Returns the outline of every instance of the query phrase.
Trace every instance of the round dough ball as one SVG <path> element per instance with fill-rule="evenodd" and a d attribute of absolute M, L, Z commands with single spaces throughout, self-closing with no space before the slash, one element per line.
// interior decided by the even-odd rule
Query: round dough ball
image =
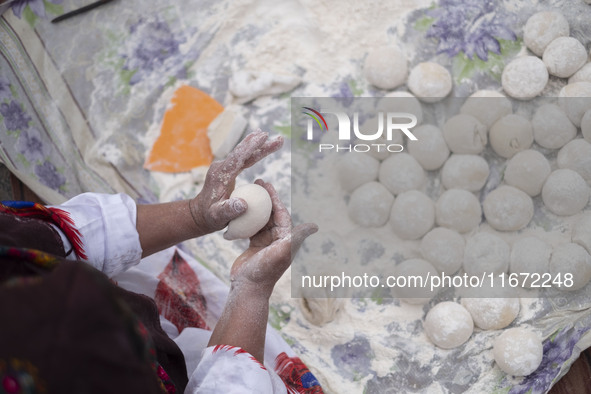
<path fill-rule="evenodd" d="M 513 60 L 508 64 L 504 68 L 501 79 L 503 89 L 508 95 L 517 99 L 530 99 L 540 94 L 544 89 L 549 79 L 549 75 L 546 66 L 542 60 L 534 56 L 524 56 Z"/>
<path fill-rule="evenodd" d="M 379 182 L 383 184 L 390 192 L 396 195 L 409 190 L 418 189 L 426 182 L 426 175 L 424 170 L 414 157 L 406 153 L 397 153 L 392 155 L 381 163 L 378 175 Z"/>
<path fill-rule="evenodd" d="M 591 143 L 591 109 L 587 111 L 586 111 L 581 121 L 581 130 L 583 138 L 588 142 Z"/>
<path fill-rule="evenodd" d="M 541 363 L 543 356 L 543 345 L 541 339 L 536 333 L 525 328 L 515 327 L 506 330 L 494 340 L 493 351 L 494 358 L 497 364 L 505 373 L 515 376 L 527 376 L 536 370 Z"/>
<path fill-rule="evenodd" d="M 556 279 L 559 274 L 562 281 L 562 285 L 558 286 L 561 290 L 570 291 L 578 290 L 586 286 L 591 279 L 591 256 L 581 245 L 574 243 L 568 243 L 557 246 L 554 250 L 550 259 L 549 270 L 552 278 Z M 565 274 L 572 274 L 572 286 L 565 286 Z"/>
<path fill-rule="evenodd" d="M 462 189 L 474 192 L 479 191 L 485 184 L 490 172 L 489 166 L 486 160 L 480 156 L 474 155 L 452 154 L 445 163 L 441 171 L 441 179 L 443 186 L 447 189 Z"/>
<path fill-rule="evenodd" d="M 423 282 L 427 281 L 429 276 L 435 276 L 438 274 L 436 269 L 428 262 L 424 260 L 415 258 L 404 261 L 395 267 L 393 275 L 398 278 L 403 277 L 407 279 L 406 286 L 404 287 L 399 286 L 392 289 L 395 297 L 400 299 L 407 303 L 416 305 L 425 304 L 430 300 L 433 294 L 428 286 L 421 287 L 421 283 L 409 280 L 408 277 L 422 277 Z"/>
<path fill-rule="evenodd" d="M 532 15 L 527 21 L 524 27 L 523 39 L 526 46 L 534 53 L 538 56 L 542 56 L 547 46 L 558 37 L 568 37 L 570 33 L 569 23 L 565 17 L 560 13 L 556 11 L 543 11 Z"/>
<path fill-rule="evenodd" d="M 248 206 L 247 211 L 243 214 L 229 223 L 227 232 L 224 234 L 224 238 L 229 240 L 249 238 L 253 236 L 267 224 L 271 215 L 272 205 L 271 199 L 266 189 L 257 184 L 249 184 L 237 188 L 231 193 L 230 198 L 241 198 L 245 200 Z"/>
<path fill-rule="evenodd" d="M 476 326 L 484 330 L 497 330 L 507 327 L 518 316 L 520 309 L 520 302 L 519 298 L 462 298 L 462 304 L 470 313 Z"/>
<path fill-rule="evenodd" d="M 445 191 L 439 198 L 436 204 L 436 223 L 440 226 L 449 228 L 457 231 L 461 233 L 467 232 L 475 228 L 480 224 L 482 217 L 482 212 L 480 204 L 478 200 L 474 194 L 468 191 L 459 189 L 451 189 Z"/>
<path fill-rule="evenodd" d="M 566 144 L 558 153 L 557 158 L 557 162 L 558 168 L 567 168 L 575 171 L 582 176 L 589 185 L 591 185 L 591 143 L 590 143 L 583 139 L 575 139 Z"/>
<path fill-rule="evenodd" d="M 473 116 L 481 122 L 488 130 L 496 121 L 502 117 L 512 113 L 512 105 L 510 100 L 503 94 L 492 90 L 479 90 L 470 96 L 461 107 L 460 112 L 461 114 Z"/>
<path fill-rule="evenodd" d="M 510 114 L 498 120 L 491 128 L 489 132 L 489 137 L 491 146 L 498 155 L 505 158 L 511 158 L 517 153 L 530 147 L 534 140 L 532 123 L 527 119 L 518 115 Z"/>
<path fill-rule="evenodd" d="M 436 305 L 427 313 L 424 323 L 424 328 L 427 335 L 432 342 L 437 346 L 444 349 L 449 349 L 457 347 L 466 342 L 472 334 L 474 325 L 471 315 L 463 306 L 457 303 L 448 301 L 442 302 Z"/>
<path fill-rule="evenodd" d="M 482 152 L 487 143 L 487 128 L 479 121 L 475 117 L 468 115 L 460 114 L 452 117 L 446 121 L 443 127 L 443 134 L 446 142 L 451 152 L 461 154 L 478 154 Z"/>
<path fill-rule="evenodd" d="M 385 112 L 392 112 L 409 113 L 415 115 L 417 118 L 417 125 L 420 125 L 423 121 L 423 112 L 421 104 L 417 98 L 411 93 L 404 91 L 394 91 L 396 92 L 391 92 L 385 95 L 383 99 L 380 101 L 379 108 Z M 382 105 L 383 102 L 386 105 Z"/>
<path fill-rule="evenodd" d="M 523 191 L 532 197 L 538 195 L 541 191 L 545 181 L 551 172 L 551 168 L 549 163 L 545 156 L 539 152 L 534 150 L 528 149 L 518 153 L 508 161 L 504 174 L 504 180 L 508 185 L 513 186 Z"/>
<path fill-rule="evenodd" d="M 554 104 L 544 104 L 537 109 L 532 119 L 534 139 L 540 146 L 550 149 L 558 149 L 574 138 L 577 134 L 577 130 L 568 117 L 560 107 Z"/>
<path fill-rule="evenodd" d="M 442 227 L 437 227 L 427 233 L 421 241 L 420 248 L 422 256 L 431 263 L 438 271 L 447 275 L 453 275 L 460 269 L 462 265 L 465 242 L 463 237 L 456 231 Z"/>
<path fill-rule="evenodd" d="M 591 63 L 587 63 L 574 74 L 569 78 L 568 83 L 571 84 L 577 82 L 591 82 Z"/>
<path fill-rule="evenodd" d="M 370 146 L 370 150 L 365 153 L 377 160 L 382 161 L 389 157 L 393 153 L 388 150 L 389 145 L 397 144 L 401 146 L 400 147 L 392 147 L 389 149 L 393 149 L 398 148 L 401 152 L 400 148 L 403 147 L 403 140 L 402 136 L 395 133 L 392 134 L 392 139 L 388 140 L 386 135 L 384 134 L 377 139 L 373 141 L 369 144 L 367 144 L 368 141 L 357 140 L 355 144 L 366 144 Z"/>
<path fill-rule="evenodd" d="M 304 317 L 311 323 L 317 326 L 322 326 L 334 320 L 344 305 L 344 299 L 338 298 L 301 298 L 300 303 L 300 309 Z"/>
<path fill-rule="evenodd" d="M 583 115 L 591 108 L 591 82 L 577 82 L 567 85 L 562 88 L 559 93 L 559 105 L 571 121 L 576 127 L 580 127 Z"/>
<path fill-rule="evenodd" d="M 533 217 L 534 211 L 533 201 L 529 195 L 522 191 L 512 186 L 502 185 L 488 194 L 485 199 L 482 206 L 485 217 L 488 223 L 497 230 L 502 231 L 517 231 L 527 226 Z"/>
<path fill-rule="evenodd" d="M 543 54 L 543 61 L 547 68 L 550 74 L 562 78 L 567 78 L 571 76 L 577 71 L 586 63 L 588 55 L 586 50 L 582 43 L 573 37 L 559 37 L 552 41 L 546 48 Z"/>
<path fill-rule="evenodd" d="M 431 62 L 423 62 L 415 66 L 410 72 L 407 83 L 409 90 L 418 98 L 422 101 L 429 103 L 440 101 L 448 95 L 452 89 L 452 80 L 450 72 L 439 64 Z"/>
<path fill-rule="evenodd" d="M 559 169 L 551 173 L 548 177 L 542 189 L 542 199 L 546 207 L 556 215 L 567 216 L 573 215 L 581 211 L 587 204 L 589 200 L 590 192 L 589 188 L 584 179 L 575 171 L 568 169 Z"/>
<path fill-rule="evenodd" d="M 393 89 L 405 82 L 408 73 L 407 58 L 403 50 L 397 46 L 381 46 L 371 50 L 365 60 L 364 69 L 364 75 L 369 83 L 381 89 L 388 90 Z"/>
<path fill-rule="evenodd" d="M 572 230 L 571 237 L 572 242 L 580 245 L 585 248 L 587 252 L 591 254 L 591 212 L 585 212 L 579 219 L 575 224 Z"/>
<path fill-rule="evenodd" d="M 355 189 L 351 195 L 348 207 L 348 213 L 353 222 L 363 227 L 379 227 L 383 225 L 388 221 L 390 210 L 394 200 L 394 196 L 381 184 L 377 182 L 369 182 Z"/>
<path fill-rule="evenodd" d="M 530 236 L 517 240 L 512 246 L 510 258 L 510 272 L 519 275 L 519 283 L 525 285 L 525 287 L 531 287 L 533 280 L 536 280 L 536 285 L 540 286 L 543 274 L 549 272 L 549 263 L 552 252 L 552 248 L 550 245 L 536 237 Z M 535 278 L 530 278 L 533 273 L 540 274 Z M 519 274 L 529 274 L 527 279 Z"/>
<path fill-rule="evenodd" d="M 390 224 L 395 234 L 400 238 L 404 240 L 413 240 L 421 238 L 424 235 L 433 227 L 435 219 L 435 209 L 433 201 L 425 194 L 415 189 L 399 194 L 392 206 L 390 217 Z"/>
<path fill-rule="evenodd" d="M 380 164 L 378 160 L 367 154 L 363 153 L 353 153 L 352 152 L 344 155 L 339 158 L 337 170 L 339 182 L 344 190 L 348 192 L 351 192 L 363 184 L 376 180 L 378 175 L 379 166 Z"/>
<path fill-rule="evenodd" d="M 509 266 L 510 252 L 510 246 L 503 240 L 499 237 L 491 233 L 486 233 L 478 233 L 468 239 L 466 245 L 464 252 L 464 258 L 463 265 L 465 272 L 469 275 L 475 275 L 479 276 L 485 273 L 489 274 L 492 273 L 496 275 L 507 272 Z"/>
<path fill-rule="evenodd" d="M 409 154 L 417 160 L 425 170 L 435 170 L 441 167 L 446 160 L 450 153 L 442 133 L 440 129 L 433 125 L 423 125 L 413 129 L 413 133 L 417 139 L 416 141 L 412 140 L 408 141 L 407 146 Z"/>

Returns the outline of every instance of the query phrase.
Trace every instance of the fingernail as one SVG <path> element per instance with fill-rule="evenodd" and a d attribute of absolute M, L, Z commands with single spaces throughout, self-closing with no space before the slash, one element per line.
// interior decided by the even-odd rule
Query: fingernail
<path fill-rule="evenodd" d="M 246 211 L 248 207 L 246 202 L 244 200 L 236 198 L 237 199 L 233 199 L 229 200 L 230 203 L 232 207 L 235 212 L 242 212 Z"/>

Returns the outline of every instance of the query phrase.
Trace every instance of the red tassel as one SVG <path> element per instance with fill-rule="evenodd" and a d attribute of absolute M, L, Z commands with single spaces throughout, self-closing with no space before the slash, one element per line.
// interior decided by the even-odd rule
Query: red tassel
<path fill-rule="evenodd" d="M 35 203 L 15 204 L 16 207 L 12 207 L 4 203 L 0 203 L 0 212 L 13 214 L 19 216 L 33 218 L 54 224 L 61 229 L 71 243 L 74 250 L 78 258 L 86 260 L 87 256 L 84 250 L 81 235 L 69 213 L 58 208 L 48 208 L 41 204 Z"/>

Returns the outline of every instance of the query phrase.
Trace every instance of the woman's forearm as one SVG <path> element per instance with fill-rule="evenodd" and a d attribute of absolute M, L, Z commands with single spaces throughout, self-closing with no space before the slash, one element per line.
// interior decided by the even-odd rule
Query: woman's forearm
<path fill-rule="evenodd" d="M 239 347 L 249 353 L 262 363 L 264 362 L 264 348 L 269 309 L 269 297 L 266 293 L 257 288 L 247 289 L 236 288 L 233 286 L 230 291 L 224 310 L 211 336 L 208 346 L 223 345 L 227 345 Z"/>
<path fill-rule="evenodd" d="M 142 257 L 148 256 L 154 253 L 189 239 L 204 235 L 193 219 L 188 200 L 165 203 L 145 205 L 137 205 L 137 213 L 136 228 L 138 232 L 141 246 L 143 251 Z"/>

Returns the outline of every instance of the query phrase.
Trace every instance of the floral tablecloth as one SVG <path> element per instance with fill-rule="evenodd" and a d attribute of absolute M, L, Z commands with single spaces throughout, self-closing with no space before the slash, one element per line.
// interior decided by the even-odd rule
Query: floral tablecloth
<path fill-rule="evenodd" d="M 251 130 L 258 127 L 287 137 L 287 148 L 242 174 L 244 182 L 260 177 L 275 184 L 284 200 L 290 202 L 290 96 L 382 96 L 385 92 L 369 85 L 362 76 L 362 62 L 375 37 L 385 43 L 394 41 L 405 44 L 410 66 L 431 59 L 450 69 L 454 80 L 453 96 L 464 97 L 484 87 L 500 91 L 500 77 L 504 64 L 523 50 L 522 28 L 528 17 L 538 10 L 559 9 L 569 20 L 572 35 L 589 47 L 591 40 L 591 7 L 582 1 L 452 0 L 409 2 L 302 1 L 273 4 L 263 0 L 114 1 L 90 12 L 54 25 L 49 20 L 84 4 L 74 0 L 17 0 L 0 19 L 0 160 L 25 183 L 49 203 L 58 203 L 82 192 L 126 192 L 142 203 L 187 197 L 199 190 L 199 177 L 194 174 L 162 175 L 144 170 L 143 164 L 174 88 L 184 83 L 200 88 L 225 105 L 236 101 L 228 92 L 228 81 L 238 69 L 285 71 L 303 81 L 293 92 L 263 97 L 240 106 Z M 399 302 L 392 299 L 349 299 L 335 321 L 319 328 L 305 321 L 299 309 L 299 300 L 290 298 L 288 275 L 273 296 L 270 322 L 309 366 L 329 393 L 437 392 L 546 392 L 589 344 L 591 296 L 585 293 L 574 299 L 537 300 L 533 312 L 522 315 L 515 324 L 532 324 L 545 337 L 543 363 L 537 372 L 524 379 L 509 378 L 493 364 L 490 349 L 497 332 L 478 331 L 469 343 L 453 351 L 429 350 L 420 323 L 428 307 L 420 307 L 398 320 Z M 231 263 L 245 243 L 228 244 L 218 233 L 184 245 L 189 251 L 221 278 L 226 278 Z M 553 79 L 544 95 L 555 93 L 565 82 Z M 369 323 L 364 317 L 382 315 L 381 319 Z"/>

